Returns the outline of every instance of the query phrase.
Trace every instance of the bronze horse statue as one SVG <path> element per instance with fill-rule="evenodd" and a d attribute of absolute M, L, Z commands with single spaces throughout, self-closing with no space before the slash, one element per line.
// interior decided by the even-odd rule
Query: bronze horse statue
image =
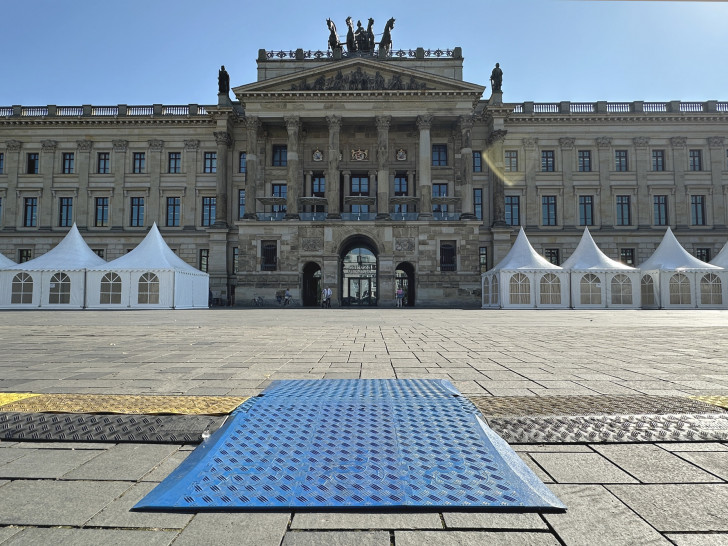
<path fill-rule="evenodd" d="M 380 50 L 384 51 L 386 55 L 390 54 L 392 50 L 392 44 L 391 31 L 394 26 L 395 18 L 391 18 L 387 21 L 380 43 Z"/>
<path fill-rule="evenodd" d="M 375 46 L 375 39 L 373 29 L 374 21 L 373 17 L 368 19 L 368 24 L 366 32 L 367 44 L 367 50 L 373 53 Z"/>
<path fill-rule="evenodd" d="M 347 17 L 346 22 L 348 29 L 347 37 L 346 40 L 347 50 L 350 54 L 356 51 L 356 44 L 354 36 L 353 22 L 351 17 Z"/>
<path fill-rule="evenodd" d="M 330 31 L 330 34 L 328 43 L 331 50 L 334 50 L 341 47 L 341 45 L 337 32 L 335 24 L 331 19 L 326 19 L 327 25 Z"/>

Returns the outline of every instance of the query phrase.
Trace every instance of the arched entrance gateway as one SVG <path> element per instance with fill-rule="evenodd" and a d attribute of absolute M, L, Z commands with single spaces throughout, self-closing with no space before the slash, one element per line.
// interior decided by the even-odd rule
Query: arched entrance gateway
<path fill-rule="evenodd" d="M 395 290 L 401 287 L 404 292 L 404 297 L 403 306 L 415 306 L 415 281 L 414 266 L 408 262 L 403 262 L 397 265 L 395 273 Z"/>
<path fill-rule="evenodd" d="M 376 246 L 372 240 L 363 236 L 356 236 L 347 240 L 342 247 L 341 256 L 341 306 L 375 306 L 379 297 L 378 288 L 378 252 Z"/>
<path fill-rule="evenodd" d="M 320 295 L 322 287 L 321 282 L 322 273 L 319 265 L 314 262 L 308 262 L 303 266 L 302 299 L 302 306 L 313 306 L 320 305 Z"/>

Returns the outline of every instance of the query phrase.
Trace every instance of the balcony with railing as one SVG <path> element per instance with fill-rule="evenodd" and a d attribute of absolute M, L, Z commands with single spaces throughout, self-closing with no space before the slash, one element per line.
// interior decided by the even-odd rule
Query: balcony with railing
<path fill-rule="evenodd" d="M 43 106 L 0 106 L 0 118 L 12 118 L 16 117 L 25 118 L 72 117 L 120 117 L 147 116 L 186 117 L 202 116 L 207 115 L 207 108 L 196 104 L 184 105 L 158 105 L 137 105 L 95 106 L 91 105 L 71 106 L 57 106 L 53 105 Z"/>
<path fill-rule="evenodd" d="M 526 102 L 512 105 L 512 112 L 516 114 L 602 114 L 655 113 L 693 113 L 716 112 L 728 112 L 728 102 L 724 101 L 686 102 L 677 101 L 653 102 L 636 101 L 632 102 L 609 102 L 605 101 L 589 102 L 574 102 L 565 101 L 556 103 L 546 103 Z"/>

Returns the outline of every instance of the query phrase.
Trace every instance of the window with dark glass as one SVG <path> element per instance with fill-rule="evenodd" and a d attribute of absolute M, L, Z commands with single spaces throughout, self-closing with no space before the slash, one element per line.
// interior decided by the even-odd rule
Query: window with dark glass
<path fill-rule="evenodd" d="M 202 207 L 201 226 L 211 226 L 214 224 L 216 215 L 216 197 L 202 197 Z"/>
<path fill-rule="evenodd" d="M 203 272 L 208 272 L 209 254 L 209 249 L 199 249 L 199 265 L 198 269 Z"/>
<path fill-rule="evenodd" d="M 689 152 L 689 171 L 702 171 L 702 150 L 696 149 L 690 149 Z"/>
<path fill-rule="evenodd" d="M 239 153 L 239 173 L 246 173 L 247 171 L 247 155 L 245 151 Z"/>
<path fill-rule="evenodd" d="M 483 273 L 487 271 L 487 247 L 479 247 L 479 260 L 480 272 Z"/>
<path fill-rule="evenodd" d="M 696 252 L 695 257 L 704 262 L 709 262 L 711 259 L 711 249 L 706 247 L 698 247 L 700 248 L 696 248 Z"/>
<path fill-rule="evenodd" d="M 505 221 L 507 225 L 512 226 L 520 226 L 520 196 L 505 196 Z"/>
<path fill-rule="evenodd" d="M 579 221 L 581 226 L 594 226 L 593 217 L 594 207 L 593 200 L 593 196 L 589 195 L 585 196 L 579 196 Z"/>
<path fill-rule="evenodd" d="M 628 155 L 627 150 L 615 150 L 615 170 L 618 172 L 628 172 Z"/>
<path fill-rule="evenodd" d="M 510 150 L 505 152 L 504 156 L 505 166 L 505 172 L 518 172 L 518 152 L 516 151 Z"/>
<path fill-rule="evenodd" d="M 58 222 L 59 227 L 71 227 L 73 223 L 73 197 L 59 197 L 59 218 Z"/>
<path fill-rule="evenodd" d="M 27 153 L 27 168 L 26 170 L 27 174 L 39 174 L 39 153 Z"/>
<path fill-rule="evenodd" d="M 109 215 L 109 197 L 96 197 L 95 200 L 95 214 L 94 227 L 108 227 Z"/>
<path fill-rule="evenodd" d="M 130 197 L 130 227 L 143 227 L 144 223 L 144 197 Z"/>
<path fill-rule="evenodd" d="M 668 225 L 668 200 L 666 195 L 653 195 L 654 215 L 654 225 Z"/>
<path fill-rule="evenodd" d="M 408 181 L 406 175 L 403 173 L 396 173 L 394 180 L 394 197 L 401 197 L 408 196 Z M 393 211 L 396 213 L 408 213 L 408 204 L 393 204 Z"/>
<path fill-rule="evenodd" d="M 350 196 L 369 196 L 369 177 L 364 175 L 360 175 L 352 174 L 350 181 Z M 369 213 L 369 205 L 365 204 L 351 204 L 351 213 Z"/>
<path fill-rule="evenodd" d="M 62 153 L 62 174 L 74 174 L 74 153 Z"/>
<path fill-rule="evenodd" d="M 287 145 L 273 145 L 272 150 L 273 154 L 272 161 L 272 166 L 277 166 L 282 167 L 287 166 Z"/>
<path fill-rule="evenodd" d="M 620 226 L 626 226 L 631 225 L 631 196 L 627 195 L 616 195 L 616 223 Z"/>
<path fill-rule="evenodd" d="M 239 190 L 238 195 L 238 219 L 242 219 L 245 215 L 245 190 Z"/>
<path fill-rule="evenodd" d="M 432 144 L 432 166 L 447 166 L 447 144 Z"/>
<path fill-rule="evenodd" d="M 233 250 L 232 261 L 232 272 L 233 274 L 237 274 L 239 270 L 239 247 L 233 247 L 232 252 Z"/>
<path fill-rule="evenodd" d="M 134 152 L 133 157 L 132 172 L 136 174 L 145 173 L 145 152 Z"/>
<path fill-rule="evenodd" d="M 0 174 L 4 174 L 4 153 L 0 153 Z"/>
<path fill-rule="evenodd" d="M 473 172 L 482 172 L 482 155 L 480 151 L 474 151 L 472 152 L 473 156 Z"/>
<path fill-rule="evenodd" d="M 665 171 L 665 151 L 660 149 L 661 150 L 652 150 L 652 171 Z"/>
<path fill-rule="evenodd" d="M 560 254 L 559 249 L 551 248 L 545 248 L 545 258 L 551 263 L 555 265 L 560 265 Z"/>
<path fill-rule="evenodd" d="M 592 172 L 591 161 L 591 150 L 578 150 L 578 172 Z"/>
<path fill-rule="evenodd" d="M 479 220 L 483 220 L 483 192 L 482 188 L 474 188 L 473 191 L 474 215 Z"/>
<path fill-rule="evenodd" d="M 704 195 L 691 195 L 691 225 L 702 226 L 706 225 L 706 201 Z"/>
<path fill-rule="evenodd" d="M 0 225 L 2 221 L 3 205 L 3 200 L 1 196 L 0 199 Z"/>
<path fill-rule="evenodd" d="M 625 264 L 629 266 L 634 267 L 635 263 L 635 252 L 634 248 L 620 248 L 620 261 Z"/>
<path fill-rule="evenodd" d="M 542 225 L 547 226 L 557 226 L 557 205 L 556 196 L 542 196 Z"/>
<path fill-rule="evenodd" d="M 277 241 L 261 241 L 261 271 L 273 271 L 277 270 Z"/>
<path fill-rule="evenodd" d="M 448 185 L 445 183 L 436 183 L 432 185 L 432 198 L 443 197 L 447 197 L 448 193 Z M 432 211 L 434 212 L 447 213 L 448 209 L 448 204 L 432 204 Z"/>
<path fill-rule="evenodd" d="M 181 152 L 170 152 L 168 155 L 168 174 L 177 174 L 181 173 Z"/>
<path fill-rule="evenodd" d="M 277 197 L 287 199 L 287 184 L 273 184 L 272 187 L 273 197 Z M 278 213 L 287 211 L 287 204 L 278 204 L 272 206 L 272 211 Z"/>
<path fill-rule="evenodd" d="M 320 172 L 316 172 L 318 173 L 313 173 L 312 182 L 312 195 L 315 197 L 325 198 L 326 194 L 326 180 L 324 174 Z M 314 212 L 324 212 L 325 208 L 324 205 L 316 205 L 314 208 Z"/>
<path fill-rule="evenodd" d="M 217 161 L 216 152 L 205 152 L 204 155 L 203 173 L 215 173 L 217 166 Z"/>
<path fill-rule="evenodd" d="M 167 197 L 166 202 L 166 227 L 180 227 L 181 198 L 180 197 Z"/>
<path fill-rule="evenodd" d="M 23 227 L 37 227 L 37 217 L 38 197 L 25 197 L 24 200 L 24 204 Z"/>
<path fill-rule="evenodd" d="M 110 174 L 110 154 L 107 152 L 99 152 L 97 155 L 97 174 Z"/>
<path fill-rule="evenodd" d="M 543 150 L 541 153 L 541 172 L 555 172 L 555 152 L 552 150 Z"/>
<path fill-rule="evenodd" d="M 457 271 L 456 252 L 456 241 L 440 241 L 440 271 Z"/>
<path fill-rule="evenodd" d="M 105 249 L 101 249 L 97 248 L 91 250 L 98 256 L 103 259 L 105 259 Z"/>
<path fill-rule="evenodd" d="M 18 263 L 24 263 L 30 261 L 32 258 L 32 249 L 19 249 L 18 252 Z"/>

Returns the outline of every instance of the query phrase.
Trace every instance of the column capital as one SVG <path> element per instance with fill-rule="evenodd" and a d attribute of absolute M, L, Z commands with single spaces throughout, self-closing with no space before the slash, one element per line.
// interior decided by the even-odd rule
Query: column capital
<path fill-rule="evenodd" d="M 226 131 L 217 131 L 213 133 L 217 145 L 223 145 L 228 147 L 232 144 L 233 140 L 230 134 Z"/>
<path fill-rule="evenodd" d="M 112 140 L 113 151 L 117 152 L 121 152 L 123 153 L 127 151 L 128 145 L 128 141 L 126 140 Z"/>
<path fill-rule="evenodd" d="M 636 148 L 645 148 L 649 145 L 650 139 L 649 137 L 633 137 L 633 142 Z"/>
<path fill-rule="evenodd" d="M 331 130 L 336 129 L 336 130 L 340 129 L 342 120 L 341 116 L 335 115 L 329 115 L 331 116 L 326 116 L 326 120 L 329 128 Z"/>
<path fill-rule="evenodd" d="M 715 136 L 711 137 L 707 137 L 707 141 L 711 149 L 719 148 L 723 148 L 725 146 L 724 141 L 725 143 L 725 138 L 721 136 Z"/>
<path fill-rule="evenodd" d="M 22 142 L 17 140 L 9 140 L 5 142 L 6 148 L 9 151 L 20 151 L 20 150 L 22 146 Z"/>
<path fill-rule="evenodd" d="M 610 147 L 612 143 L 612 137 L 602 136 L 603 137 L 599 137 L 595 138 L 595 142 L 600 149 L 606 149 Z"/>
<path fill-rule="evenodd" d="M 383 115 L 381 116 L 376 116 L 376 123 L 377 127 L 380 132 L 388 131 L 391 123 L 392 116 L 388 115 Z"/>
<path fill-rule="evenodd" d="M 93 146 L 93 142 L 90 140 L 77 140 L 76 142 L 78 151 L 91 151 Z"/>
<path fill-rule="evenodd" d="M 48 139 L 49 140 L 45 140 L 41 141 L 42 151 L 47 152 L 54 152 L 57 146 L 57 141 Z"/>
<path fill-rule="evenodd" d="M 297 116 L 289 116 L 284 118 L 285 123 L 288 131 L 297 130 L 300 128 L 300 118 Z"/>
<path fill-rule="evenodd" d="M 433 121 L 433 116 L 430 114 L 426 114 L 417 116 L 416 121 L 419 131 L 425 130 L 429 130 Z"/>
<path fill-rule="evenodd" d="M 475 121 L 475 116 L 471 114 L 465 115 L 460 116 L 458 120 L 458 124 L 461 130 L 464 131 L 468 129 L 472 129 Z"/>
<path fill-rule="evenodd" d="M 685 148 L 687 144 L 687 137 L 681 136 L 676 136 L 678 137 L 674 137 L 670 138 L 670 142 L 672 147 L 675 148 Z"/>
<path fill-rule="evenodd" d="M 187 151 L 195 151 L 199 149 L 200 141 L 198 140 L 192 139 L 194 140 L 184 140 L 184 149 Z"/>
<path fill-rule="evenodd" d="M 563 137 L 559 139 L 559 143 L 560 147 L 564 149 L 569 150 L 573 149 L 575 142 L 575 138 L 571 137 Z"/>
<path fill-rule="evenodd" d="M 342 171 L 342 173 L 344 176 L 349 176 L 351 175 L 351 171 L 350 170 L 346 170 Z"/>
<path fill-rule="evenodd" d="M 248 130 L 258 130 L 262 124 L 260 118 L 256 116 L 245 116 L 244 121 L 245 121 L 245 125 Z"/>
<path fill-rule="evenodd" d="M 149 149 L 152 151 L 156 151 L 161 152 L 164 146 L 164 142 L 165 141 L 156 139 L 146 141 L 148 142 Z"/>
<path fill-rule="evenodd" d="M 489 147 L 495 144 L 503 143 L 507 134 L 507 130 L 501 130 L 496 130 L 492 131 L 488 137 L 487 143 Z M 526 145 L 525 140 L 524 138 L 524 145 Z"/>

